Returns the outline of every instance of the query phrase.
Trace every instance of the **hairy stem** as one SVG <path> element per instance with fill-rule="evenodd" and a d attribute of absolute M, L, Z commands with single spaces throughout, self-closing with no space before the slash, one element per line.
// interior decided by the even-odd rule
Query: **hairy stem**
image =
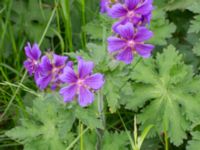
<path fill-rule="evenodd" d="M 101 122 L 103 126 L 103 129 L 97 128 L 97 132 L 98 138 L 97 136 L 96 150 L 100 150 L 102 149 L 101 145 L 102 145 L 103 136 L 105 128 L 106 123 L 105 116 L 103 108 L 104 105 L 103 100 L 103 96 L 100 90 L 98 93 L 98 107 L 99 117 Z"/>

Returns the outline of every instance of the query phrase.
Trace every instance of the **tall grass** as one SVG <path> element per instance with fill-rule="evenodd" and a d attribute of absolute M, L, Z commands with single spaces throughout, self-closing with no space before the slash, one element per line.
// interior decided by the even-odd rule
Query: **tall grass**
<path fill-rule="evenodd" d="M 0 108 L 2 113 L 0 116 L 0 124 L 9 116 L 8 113 L 13 105 L 17 102 L 16 104 L 19 109 L 25 111 L 24 105 L 22 101 L 24 95 L 20 92 L 23 91 L 33 94 L 31 95 L 39 96 L 37 92 L 30 88 L 24 84 L 28 81 L 27 76 L 27 72 L 23 70 L 23 65 L 24 55 L 21 51 L 23 48 L 27 38 L 22 36 L 17 40 L 13 29 L 14 27 L 11 20 L 11 8 L 14 7 L 13 4 L 14 0 L 8 0 L 5 4 L 5 8 L 0 9 L 0 26 L 3 31 L 0 36 L 0 52 L 3 53 L 8 49 L 4 43 L 7 36 L 11 44 L 10 49 L 12 49 L 12 53 L 13 53 L 9 59 L 12 63 L 9 64 L 5 59 L 3 55 L 0 55 L 0 79 L 3 81 L 0 81 L 0 93 L 1 91 L 0 99 L 0 103 L 4 106 Z M 60 47 L 63 54 L 65 50 L 74 51 L 72 31 L 71 14 L 70 10 L 71 4 L 71 0 L 55 0 L 54 2 L 55 4 L 52 10 L 51 15 L 41 36 L 37 41 L 41 46 L 43 44 L 46 35 L 49 30 L 52 30 L 58 38 L 60 43 Z M 66 149 L 67 150 L 71 149 L 80 139 L 80 149 L 83 150 L 84 140 L 83 135 L 90 129 L 85 127 L 80 123 L 79 127 L 80 131 L 75 139 Z M 86 4 L 86 0 L 79 0 L 81 8 L 80 14 L 81 22 L 81 28 L 86 25 L 88 17 L 93 18 L 91 16 L 87 16 Z M 99 112 L 103 123 L 105 128 L 108 128 L 105 124 L 105 116 L 110 114 L 108 112 L 104 112 L 102 100 L 102 95 L 99 95 L 100 99 L 99 104 Z M 87 40 L 86 33 L 81 29 L 81 41 L 82 49 L 86 49 Z M 12 147 L 14 150 L 18 144 L 14 142 L 9 141 L 8 139 L 4 139 L 5 143 L 0 147 Z M 122 123 L 127 132 L 126 126 L 126 122 L 120 117 L 111 126 L 110 124 L 109 129 L 114 129 L 117 124 Z M 106 29 L 104 28 L 102 35 L 103 44 L 103 48 L 106 49 Z M 55 18 L 57 26 L 56 29 L 51 29 L 50 26 L 54 19 Z M 129 138 L 133 147 L 133 140 L 129 132 L 127 135 Z M 5 127 L 0 134 L 0 139 L 7 127 Z M 6 8 L 6 15 L 2 17 L 1 13 L 5 11 Z M 15 125 L 17 122 L 13 121 L 11 126 Z M 104 135 L 100 135 L 100 139 L 101 141 Z M 40 1 L 41 10 L 42 8 L 42 1 Z M 63 22 L 65 28 L 61 28 Z M 95 4 L 97 3 L 91 0 Z M 13 120 L 14 117 L 10 119 Z M 23 35 L 22 33 L 19 34 Z M 61 32 L 64 31 L 64 33 Z"/>
<path fill-rule="evenodd" d="M 73 51 L 73 47 L 72 34 L 72 27 L 71 23 L 70 10 L 70 1 L 68 0 L 60 0 L 61 10 L 62 8 L 61 12 L 62 12 L 63 19 L 65 26 L 65 36 L 66 48 L 69 48 L 70 51 Z"/>
<path fill-rule="evenodd" d="M 2 112 L 0 116 L 0 124 L 2 125 L 7 124 L 5 125 L 8 125 L 1 129 L 0 137 L 3 136 L 5 128 L 11 128 L 8 126 L 12 126 L 13 125 L 9 122 L 8 123 L 5 122 L 11 119 L 11 123 L 13 120 L 14 126 L 16 123 L 14 117 L 18 116 L 18 112 L 16 108 L 15 115 L 17 115 L 12 117 L 14 118 L 8 118 L 8 113 L 10 110 L 11 106 L 15 106 L 15 100 L 17 103 L 17 107 L 25 113 L 25 107 L 22 101 L 23 97 L 23 96 L 20 91 L 23 90 L 34 95 L 38 95 L 39 94 L 35 92 L 24 85 L 23 83 L 26 79 L 27 73 L 23 68 L 23 63 L 20 59 L 24 60 L 20 52 L 21 49 L 23 49 L 25 43 L 24 38 L 25 37 L 21 37 L 21 39 L 16 39 L 15 34 L 13 28 L 14 27 L 11 22 L 11 11 L 13 0 L 11 0 L 6 3 L 5 4 L 5 9 L 6 15 L 4 18 L 2 13 L 0 16 L 1 23 L 0 28 L 3 32 L 0 36 L 0 49 L 1 53 L 0 58 L 0 94 L 1 92 L 0 99 L 1 108 L 0 111 Z M 52 13 L 40 39 L 39 40 L 39 45 L 41 45 L 44 40 L 46 34 L 55 15 L 56 10 L 57 8 L 57 4 L 54 9 L 53 8 Z M 0 138 L 0 143 L 4 143 L 2 144 L 1 144 L 0 148 L 5 147 L 13 147 L 13 149 L 17 149 L 16 148 L 19 144 L 16 143 L 4 138 L 4 139 Z M 9 57 L 9 62 L 8 60 L 4 58 L 4 53 L 6 52 L 7 48 L 4 43 L 5 43 L 5 38 L 10 41 L 11 45 L 12 53 L 11 57 Z M 9 63 L 10 60 L 12 60 L 12 64 Z"/>
<path fill-rule="evenodd" d="M 82 26 L 85 26 L 86 25 L 86 21 L 85 8 L 85 0 L 81 0 L 81 7 L 82 21 Z M 86 48 L 86 33 L 82 30 L 81 38 L 83 50 L 84 49 Z"/>

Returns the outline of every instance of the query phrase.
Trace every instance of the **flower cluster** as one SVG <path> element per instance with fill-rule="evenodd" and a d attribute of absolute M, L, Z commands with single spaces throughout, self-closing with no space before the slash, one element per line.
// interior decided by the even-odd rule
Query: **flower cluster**
<path fill-rule="evenodd" d="M 144 44 L 145 41 L 150 39 L 153 35 L 153 33 L 146 28 L 146 25 L 150 23 L 153 8 L 152 1 L 153 0 L 123 0 L 119 1 L 113 0 L 115 1 L 107 0 L 102 0 L 101 3 L 101 8 L 102 12 L 106 12 L 110 17 L 114 19 L 118 19 L 118 20 L 112 27 L 112 28 L 114 32 L 114 36 L 109 37 L 107 41 L 108 41 L 108 51 L 116 56 L 116 59 L 124 62 L 128 64 L 132 62 L 134 55 L 134 54 L 138 54 L 144 58 L 146 58 L 150 56 L 152 51 L 154 48 L 154 46 L 150 44 Z"/>
<path fill-rule="evenodd" d="M 69 102 L 73 100 L 77 95 L 79 104 L 83 107 L 88 105 L 93 102 L 94 98 L 94 92 L 102 87 L 104 83 L 104 79 L 103 75 L 99 73 L 93 74 L 92 73 L 94 67 L 94 63 L 90 61 L 84 61 L 81 57 L 77 57 L 78 65 L 78 70 L 77 74 L 74 70 L 73 63 L 72 61 L 68 61 L 68 57 L 58 55 L 52 52 L 47 52 L 45 56 L 41 56 L 41 51 L 36 43 L 31 46 L 29 42 L 25 47 L 25 53 L 28 59 L 24 63 L 24 65 L 29 74 L 34 76 L 35 81 L 38 87 L 42 90 L 50 86 L 52 90 L 54 90 L 66 84 L 68 85 L 62 88 L 61 88 L 59 93 L 63 96 L 65 102 Z"/>

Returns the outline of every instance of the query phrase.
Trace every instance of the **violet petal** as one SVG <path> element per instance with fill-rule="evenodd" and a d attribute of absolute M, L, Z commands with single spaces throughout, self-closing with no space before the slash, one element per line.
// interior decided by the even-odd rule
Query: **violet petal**
<path fill-rule="evenodd" d="M 78 101 L 80 105 L 80 106 L 84 107 L 92 103 L 94 99 L 94 94 L 91 92 L 86 88 L 82 86 L 80 88 L 79 94 Z"/>

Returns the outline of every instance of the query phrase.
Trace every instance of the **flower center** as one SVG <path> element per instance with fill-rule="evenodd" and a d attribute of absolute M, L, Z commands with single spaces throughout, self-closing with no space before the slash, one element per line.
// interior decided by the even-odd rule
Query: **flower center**
<path fill-rule="evenodd" d="M 132 48 L 134 48 L 135 43 L 132 39 L 131 41 L 128 41 L 128 46 Z"/>
<path fill-rule="evenodd" d="M 80 86 L 84 85 L 84 80 L 82 79 L 78 79 L 77 83 L 79 87 Z"/>
<path fill-rule="evenodd" d="M 57 72 L 57 68 L 54 67 L 52 71 L 53 72 Z"/>
<path fill-rule="evenodd" d="M 33 65 L 37 66 L 39 63 L 37 60 L 33 60 Z"/>
<path fill-rule="evenodd" d="M 127 15 L 128 18 L 131 18 L 135 16 L 135 12 L 133 11 L 129 11 Z"/>

